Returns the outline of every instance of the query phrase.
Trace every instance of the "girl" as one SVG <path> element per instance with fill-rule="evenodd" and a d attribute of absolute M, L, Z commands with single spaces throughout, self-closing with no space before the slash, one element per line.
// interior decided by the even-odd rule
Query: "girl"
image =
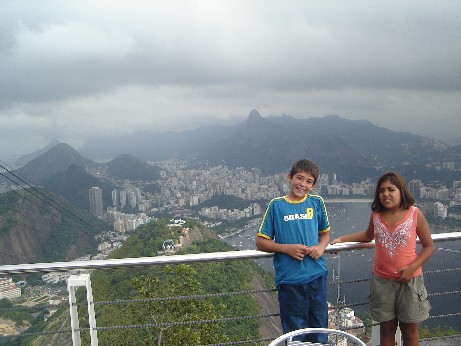
<path fill-rule="evenodd" d="M 393 172 L 389 172 L 380 177 L 378 181 L 372 206 L 372 212 L 367 230 L 333 239 L 332 244 L 343 242 L 369 242 L 375 239 L 375 251 L 372 277 L 370 281 L 370 308 L 373 319 L 380 323 L 380 346 L 394 345 L 397 326 L 401 327 L 403 346 L 419 345 L 418 323 L 426 320 L 429 316 L 430 304 L 428 300 L 421 267 L 431 256 L 435 251 L 428 224 L 423 214 L 414 204 L 414 199 L 401 176 Z M 416 237 L 418 237 L 422 246 L 420 253 L 416 254 Z"/>

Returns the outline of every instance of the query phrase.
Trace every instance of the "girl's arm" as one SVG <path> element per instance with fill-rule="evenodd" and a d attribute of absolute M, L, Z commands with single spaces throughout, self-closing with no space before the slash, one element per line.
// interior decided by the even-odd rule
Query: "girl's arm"
<path fill-rule="evenodd" d="M 371 214 L 368 226 L 366 230 L 351 234 L 339 237 L 334 239 L 331 243 L 332 244 L 344 242 L 369 242 L 373 240 L 374 238 L 374 234 L 373 219 Z"/>
<path fill-rule="evenodd" d="M 422 246 L 422 248 L 416 260 L 409 265 L 400 269 L 401 275 L 400 280 L 406 282 L 410 280 L 413 276 L 414 272 L 428 260 L 432 255 L 434 251 L 434 246 L 427 221 L 423 213 L 418 209 L 417 222 L 416 232 Z"/>

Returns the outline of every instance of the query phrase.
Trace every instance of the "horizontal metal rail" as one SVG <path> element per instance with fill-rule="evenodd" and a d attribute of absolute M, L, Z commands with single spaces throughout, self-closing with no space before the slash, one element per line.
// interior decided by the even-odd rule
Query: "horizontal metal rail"
<path fill-rule="evenodd" d="M 0 275 L 13 274 L 43 272 L 70 271 L 104 269 L 159 265 L 193 263 L 219 261 L 260 258 L 273 256 L 273 253 L 264 252 L 259 250 L 243 250 L 241 251 L 236 251 L 205 253 L 196 254 L 174 255 L 168 255 L 149 257 L 115 259 L 97 260 L 58 262 L 21 264 L 0 266 Z M 324 252 L 330 253 L 334 253 L 346 250 L 363 249 L 373 248 L 375 244 L 374 241 L 368 243 L 354 242 L 339 243 L 332 245 L 328 245 Z M 432 238 L 434 242 L 439 242 L 461 240 L 461 232 L 444 233 L 432 234 Z"/>
<path fill-rule="evenodd" d="M 118 259 L 43 263 L 0 266 L 0 274 L 7 273 L 32 273 L 37 272 L 72 271 L 115 268 L 187 263 L 207 262 L 240 259 L 265 258 L 273 256 L 273 254 L 256 250 L 246 250 L 244 251 L 235 251 L 197 254 L 189 255 L 179 255 Z M 192 297 L 196 299 L 227 295 L 250 294 L 268 291 L 275 291 L 275 289 L 238 292 L 230 292 L 188 296 L 142 299 L 132 299 L 108 301 L 93 302 L 94 305 L 100 305 L 142 303 L 154 301 L 161 301 L 187 299 Z M 106 333 L 116 329 L 128 329 L 149 328 L 170 325 L 184 325 L 206 323 L 211 321 L 205 320 L 203 321 L 193 321 L 171 322 L 160 324 L 119 325 L 115 326 L 100 326 L 93 328 L 101 333 Z M 367 249 L 374 247 L 374 242 L 366 243 L 357 243 L 352 242 L 329 245 L 326 250 L 327 253 L 336 253 L 344 251 Z M 18 335 L 6 335 L 0 336 L 0 345 L 3 339 L 14 339 L 35 336 L 58 334 L 72 334 L 71 330 L 61 330 L 32 333 L 22 333 Z M 432 237 L 435 243 L 461 240 L 461 232 L 433 234 Z M 256 340 L 234 341 L 215 344 L 205 346 L 225 346 L 246 344 L 250 341 L 254 343 L 273 340 L 271 339 L 260 339 Z M 269 316 L 279 316 L 274 312 L 267 312 L 267 315 L 243 316 L 226 317 L 221 321 L 257 318 L 265 318 Z M 453 268 L 428 271 L 424 274 L 436 274 L 444 272 L 460 272 L 461 268 Z M 363 305 L 367 305 L 368 301 L 350 304 L 337 304 L 336 309 Z M 443 315 L 431 316 L 430 319 L 441 318 L 449 318 L 461 316 L 461 313 L 450 313 Z M 329 285 L 338 284 L 354 283 L 370 280 L 367 278 L 334 282 Z M 460 294 L 460 290 L 448 292 L 440 292 L 429 294 L 429 296 L 439 296 Z M 427 340 L 434 340 L 450 338 L 460 338 L 461 335 L 432 338 Z M 89 328 L 84 327 L 77 330 L 88 332 Z M 365 323 L 366 327 L 378 325 Z M 364 328 L 360 327 L 349 327 L 346 329 Z M 59 304 L 63 306 L 67 304 Z"/>

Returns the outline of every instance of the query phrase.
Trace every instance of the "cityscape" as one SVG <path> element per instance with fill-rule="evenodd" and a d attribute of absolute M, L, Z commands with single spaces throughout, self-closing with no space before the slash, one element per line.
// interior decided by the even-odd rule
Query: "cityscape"
<path fill-rule="evenodd" d="M 89 190 L 91 213 L 95 216 L 103 219 L 108 223 L 113 225 L 113 230 L 117 232 L 130 231 L 160 215 L 170 215 L 180 217 L 198 217 L 204 220 L 225 220 L 230 221 L 259 216 L 264 212 L 265 205 L 270 199 L 283 195 L 288 191 L 287 174 L 283 173 L 263 177 L 259 169 L 247 170 L 243 168 L 231 169 L 225 166 L 219 166 L 200 169 L 188 169 L 185 161 L 175 160 L 152 163 L 162 168 L 161 175 L 162 179 L 160 191 L 154 193 L 142 191 L 142 186 L 147 182 L 112 181 L 121 188 L 112 190 L 112 205 L 103 207 L 102 192 L 97 186 Z M 439 185 L 426 185 L 422 180 L 414 179 L 408 182 L 409 189 L 418 201 L 423 201 L 432 206 L 432 210 L 424 211 L 440 218 L 452 217 L 461 218 L 459 213 L 447 213 L 450 207 L 461 205 L 461 180 L 453 181 L 451 186 Z M 312 193 L 321 195 L 325 200 L 337 198 L 348 199 L 363 199 L 372 200 L 376 185 L 371 179 L 351 184 L 342 183 L 336 175 L 321 174 Z M 202 207 L 194 214 L 192 209 L 218 195 L 234 196 L 249 202 L 245 209 L 226 209 L 216 206 Z M 137 214 L 122 212 L 128 204 L 132 210 L 139 209 Z M 455 169 L 454 165 L 445 165 L 442 169 Z"/>
<path fill-rule="evenodd" d="M 89 189 L 88 195 L 91 214 L 105 221 L 112 230 L 102 232 L 96 236 L 98 243 L 97 254 L 92 256 L 88 255 L 74 260 L 106 259 L 112 251 L 121 247 L 134 229 L 155 219 L 167 216 L 171 217 L 169 227 L 181 227 L 184 235 L 177 240 L 165 239 L 163 248 L 158 251 L 159 255 L 174 254 L 177 249 L 183 246 L 182 242 L 188 231 L 184 226 L 184 221 L 180 218 L 193 218 L 208 226 L 217 225 L 225 221 L 248 220 L 247 224 L 256 228 L 266 204 L 270 199 L 286 194 L 288 190 L 287 173 L 281 173 L 264 177 L 259 169 L 229 168 L 223 165 L 199 169 L 190 169 L 185 161 L 178 160 L 151 162 L 161 168 L 161 188 L 155 192 L 145 192 L 142 187 L 153 182 L 135 181 L 116 181 L 104 175 L 98 178 L 110 180 L 117 188 L 111 191 L 112 204 L 104 207 L 102 189 L 96 186 Z M 41 279 L 45 285 L 29 285 L 25 282 L 14 283 L 10 278 L 0 278 L 0 299 L 5 298 L 15 301 L 20 298 L 23 291 L 29 304 L 33 306 L 43 301 L 44 297 L 51 303 L 45 318 L 51 317 L 66 300 L 62 285 L 74 272 L 53 272 L 42 275 Z M 449 212 L 450 207 L 461 205 L 461 181 L 453 181 L 451 186 L 427 184 L 420 180 L 414 179 L 408 182 L 409 188 L 417 199 L 432 207 L 428 212 L 435 217 L 443 219 L 450 217 L 460 219 L 460 214 Z M 371 201 L 376 187 L 375 183 L 370 179 L 351 184 L 345 184 L 334 174 L 321 174 L 312 193 L 321 195 L 327 203 L 332 200 L 357 201 Z M 365 324 L 355 313 L 353 309 L 347 307 L 339 311 L 330 308 L 329 324 L 332 329 L 338 326 L 356 335 L 364 331 Z M 222 195 L 233 196 L 245 201 L 248 206 L 244 208 L 227 209 L 216 206 L 199 207 L 205 202 Z M 8 322 L 0 325 L 1 333 L 13 335 L 20 333 L 20 329 Z M 124 212 L 124 209 L 138 210 L 138 212 Z M 444 169 L 454 169 L 454 166 L 444 166 Z"/>

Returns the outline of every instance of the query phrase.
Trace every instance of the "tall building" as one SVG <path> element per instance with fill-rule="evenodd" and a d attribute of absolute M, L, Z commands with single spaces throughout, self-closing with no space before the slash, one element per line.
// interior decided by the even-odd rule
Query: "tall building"
<path fill-rule="evenodd" d="M 137 204 L 137 195 L 135 191 L 130 190 L 128 191 L 127 192 L 127 196 L 128 202 L 131 208 L 135 208 Z"/>
<path fill-rule="evenodd" d="M 420 180 L 416 179 L 412 179 L 409 183 L 409 187 L 410 191 L 415 198 L 417 198 L 421 197 L 421 189 L 423 186 L 423 182 Z"/>
<path fill-rule="evenodd" d="M 89 190 L 90 212 L 93 215 L 97 217 L 102 217 L 103 215 L 103 204 L 102 193 L 102 189 L 98 187 L 91 187 Z"/>
<path fill-rule="evenodd" d="M 141 189 L 139 188 L 135 188 L 134 190 L 136 194 L 137 203 L 138 203 L 142 200 L 142 196 Z"/>
<path fill-rule="evenodd" d="M 337 185 L 338 184 L 336 176 L 336 173 L 333 173 L 333 177 L 331 185 L 332 184 L 333 185 Z"/>
<path fill-rule="evenodd" d="M 119 197 L 119 193 L 117 189 L 114 189 L 112 192 L 112 202 L 113 206 L 117 206 L 118 205 Z"/>
<path fill-rule="evenodd" d="M 119 194 L 120 202 L 121 209 L 123 209 L 127 203 L 127 192 L 125 190 L 121 190 Z"/>
<path fill-rule="evenodd" d="M 441 202 L 436 202 L 433 204 L 434 210 L 434 216 L 443 218 L 444 219 L 446 218 L 448 213 L 447 214 L 448 207 L 444 206 Z"/>

